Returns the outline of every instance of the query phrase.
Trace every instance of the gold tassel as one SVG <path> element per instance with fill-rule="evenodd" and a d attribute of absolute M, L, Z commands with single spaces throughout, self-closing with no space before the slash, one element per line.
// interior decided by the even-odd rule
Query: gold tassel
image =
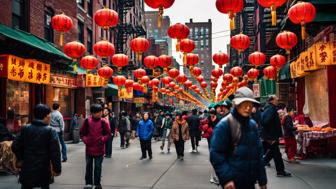
<path fill-rule="evenodd" d="M 302 40 L 305 40 L 305 35 L 306 31 L 304 23 L 302 23 L 301 26 L 301 32 Z"/>
<path fill-rule="evenodd" d="M 60 46 L 63 46 L 63 33 L 61 33 L 60 36 Z"/>
<path fill-rule="evenodd" d="M 162 7 L 160 7 L 159 10 L 158 24 L 158 28 L 161 28 L 163 15 L 164 11 L 164 8 Z"/>
<path fill-rule="evenodd" d="M 187 53 L 183 53 L 183 63 L 185 67 L 187 63 Z"/>
<path fill-rule="evenodd" d="M 233 12 L 229 12 L 230 24 L 230 30 L 234 30 L 235 28 L 234 15 L 234 13 Z"/>
<path fill-rule="evenodd" d="M 272 26 L 276 26 L 277 22 L 276 7 L 275 6 L 271 6 L 271 10 L 272 20 Z"/>
<path fill-rule="evenodd" d="M 74 73 L 77 73 L 77 64 L 75 64 L 73 68 Z"/>
<path fill-rule="evenodd" d="M 176 47 L 176 51 L 179 52 L 180 50 L 180 41 L 182 40 L 178 39 L 177 42 Z"/>

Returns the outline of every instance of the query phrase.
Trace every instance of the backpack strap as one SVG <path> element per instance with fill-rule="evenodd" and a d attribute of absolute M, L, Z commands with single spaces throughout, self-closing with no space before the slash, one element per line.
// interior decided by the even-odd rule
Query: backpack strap
<path fill-rule="evenodd" d="M 231 113 L 227 116 L 227 117 L 230 129 L 231 138 L 231 142 L 232 150 L 234 150 L 238 144 L 240 140 L 241 136 L 241 124 L 233 117 Z"/>

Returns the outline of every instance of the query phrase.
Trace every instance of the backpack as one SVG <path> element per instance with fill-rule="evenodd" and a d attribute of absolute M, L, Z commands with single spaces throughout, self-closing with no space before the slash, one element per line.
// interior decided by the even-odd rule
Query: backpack
<path fill-rule="evenodd" d="M 122 133 L 127 131 L 127 124 L 126 117 L 122 117 L 119 122 L 118 126 L 119 132 L 121 132 Z"/>

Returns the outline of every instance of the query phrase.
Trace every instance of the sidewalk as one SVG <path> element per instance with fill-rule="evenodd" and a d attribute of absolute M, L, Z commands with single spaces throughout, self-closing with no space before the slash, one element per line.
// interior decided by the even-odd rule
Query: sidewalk
<path fill-rule="evenodd" d="M 170 154 L 160 152 L 160 142 L 153 142 L 153 160 L 138 160 L 140 156 L 140 146 L 137 141 L 133 141 L 130 148 L 123 150 L 119 149 L 119 137 L 114 142 L 112 159 L 104 159 L 103 166 L 102 180 L 103 188 L 110 189 L 173 189 L 213 189 L 220 188 L 209 183 L 211 168 L 208 159 L 208 151 L 206 141 L 202 141 L 199 154 L 193 153 L 189 153 L 190 145 L 190 140 L 186 144 L 185 161 L 176 161 L 175 149 L 172 147 Z M 267 172 L 269 181 L 268 188 L 273 189 L 328 189 L 335 188 L 336 172 L 336 167 L 323 166 L 301 163 L 303 164 L 291 165 L 286 164 L 286 168 L 293 173 L 293 177 L 289 178 L 280 178 L 275 176 L 274 166 L 267 168 Z M 84 150 L 84 146 L 81 142 L 80 144 L 68 144 L 69 154 L 68 162 L 63 163 L 63 171 L 61 176 L 56 178 L 54 184 L 50 186 L 53 189 L 78 189 L 83 188 L 84 184 L 85 165 Z M 17 178 L 13 176 L 0 176 L 0 189 L 19 189 L 20 185 L 17 182 Z"/>

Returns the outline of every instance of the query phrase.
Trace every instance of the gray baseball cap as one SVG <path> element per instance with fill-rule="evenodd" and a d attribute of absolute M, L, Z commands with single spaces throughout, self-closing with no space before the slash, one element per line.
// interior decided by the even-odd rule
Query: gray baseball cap
<path fill-rule="evenodd" d="M 239 88 L 236 92 L 234 96 L 236 97 L 233 99 L 233 103 L 236 105 L 238 105 L 242 103 L 243 102 L 248 101 L 258 104 L 260 104 L 261 103 L 256 100 L 255 101 L 254 95 L 252 90 L 247 87 L 243 87 Z"/>

